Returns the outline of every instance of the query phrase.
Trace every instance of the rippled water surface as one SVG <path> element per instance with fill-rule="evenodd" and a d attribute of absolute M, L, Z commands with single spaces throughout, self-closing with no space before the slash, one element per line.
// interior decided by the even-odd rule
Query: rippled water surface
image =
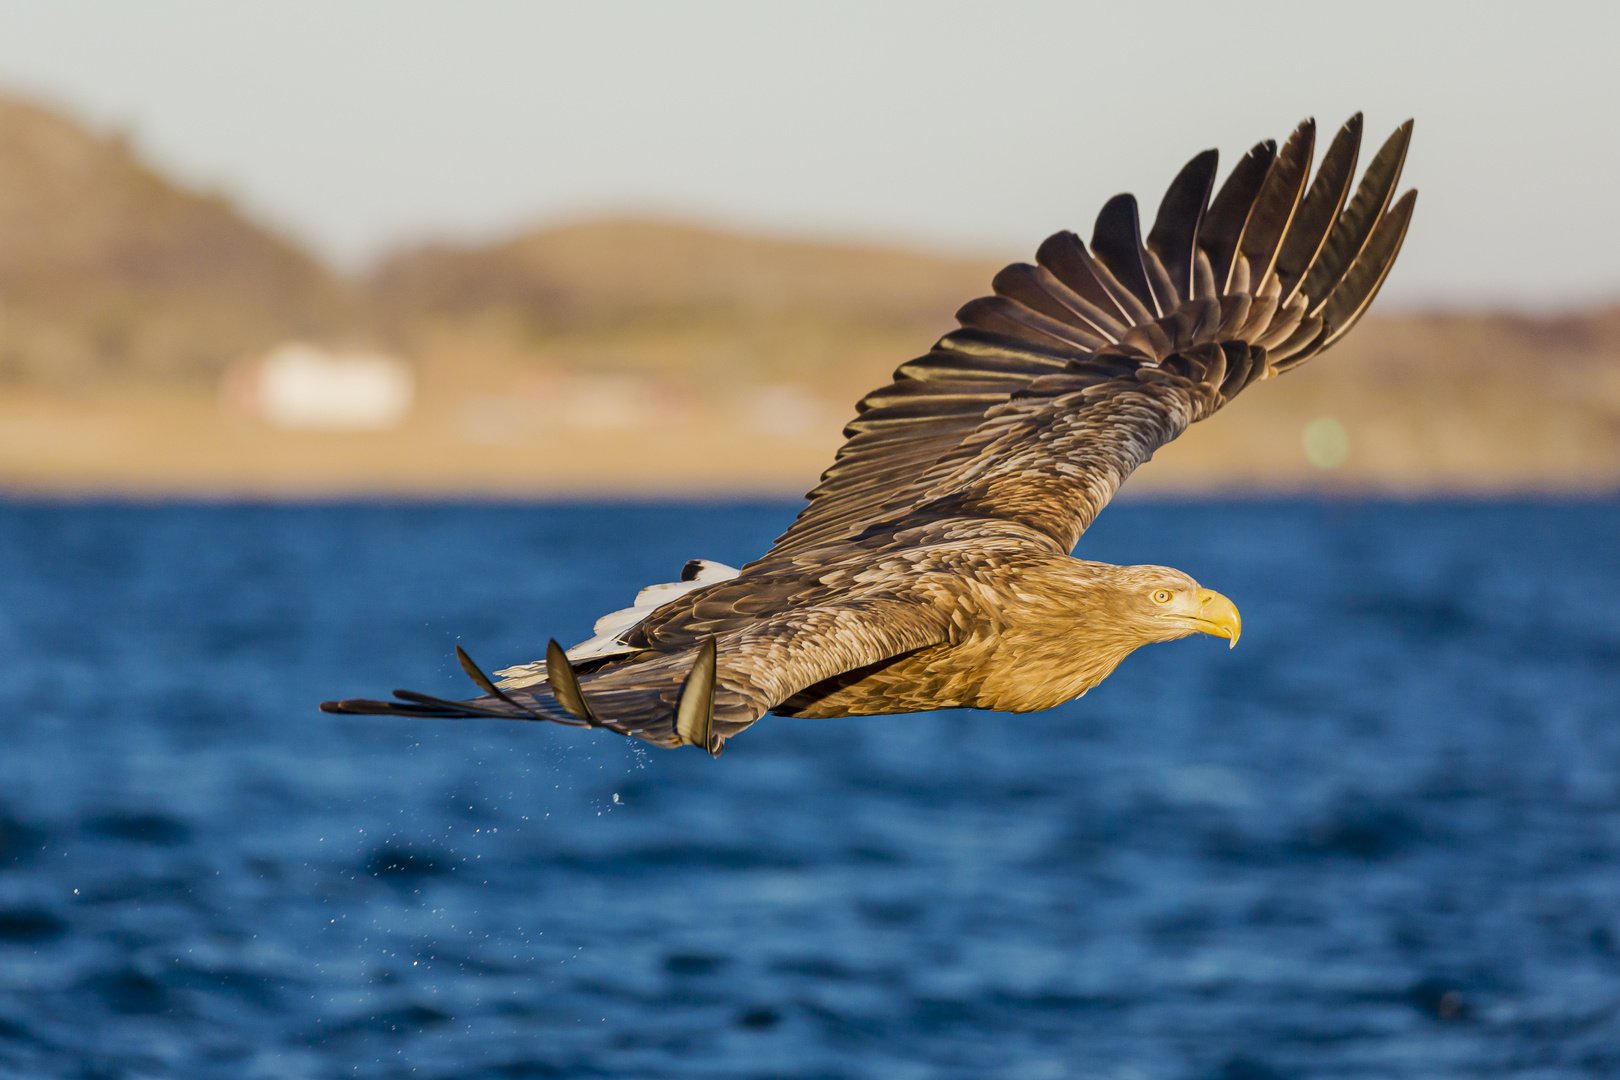
<path fill-rule="evenodd" d="M 714 760 L 551 725 L 329 717 L 315 703 L 403 686 L 456 695 L 469 690 L 450 653 L 457 640 L 488 668 L 537 657 L 546 638 L 582 639 L 594 618 L 697 555 L 739 563 L 758 551 L 792 514 L 790 505 L 169 507 L 0 503 L 0 1077 L 1106 1077 L 1157 1078 L 1607 1076 L 1620 1074 L 1620 505 L 1141 504 L 1113 507 L 1081 545 L 1082 556 L 1177 565 L 1237 600 L 1246 624 L 1237 650 L 1207 637 L 1143 649 L 1086 700 L 1037 716 L 953 713 L 826 722 L 766 718 Z"/>

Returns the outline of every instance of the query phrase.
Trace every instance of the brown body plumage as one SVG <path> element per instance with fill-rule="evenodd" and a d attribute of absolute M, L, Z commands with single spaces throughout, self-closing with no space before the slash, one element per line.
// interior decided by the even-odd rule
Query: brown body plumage
<path fill-rule="evenodd" d="M 1254 382 L 1286 371 L 1335 342 L 1360 317 L 1387 275 L 1405 236 L 1416 192 L 1391 203 L 1412 130 L 1408 121 L 1383 145 L 1349 198 L 1362 131 L 1359 114 L 1341 128 L 1309 182 L 1316 127 L 1307 120 L 1282 147 L 1263 142 L 1243 158 L 1212 200 L 1215 152 L 1195 156 L 1172 183 L 1144 242 L 1131 196 L 1111 199 L 1099 216 L 1089 250 L 1073 233 L 1057 233 L 1041 246 L 1035 265 L 1014 264 L 995 277 L 994 295 L 970 302 L 957 314 L 962 326 L 860 403 L 843 448 L 793 525 L 763 557 L 738 571 L 694 561 L 677 583 L 645 589 L 636 608 L 601 619 L 597 637 L 566 652 L 553 642 L 545 660 L 504 670 L 498 686 L 457 651 L 486 696 L 459 703 L 396 690 L 397 701 L 325 702 L 326 711 L 421 716 L 491 716 L 601 726 L 663 746 L 696 744 L 712 752 L 767 712 L 810 718 L 962 707 L 1027 713 L 1071 700 L 1103 681 L 1135 647 L 1203 631 L 1236 641 L 1241 628 L 1233 603 L 1169 567 L 1115 567 L 1070 557 L 1076 541 L 1132 471 L 1162 446 Z"/>

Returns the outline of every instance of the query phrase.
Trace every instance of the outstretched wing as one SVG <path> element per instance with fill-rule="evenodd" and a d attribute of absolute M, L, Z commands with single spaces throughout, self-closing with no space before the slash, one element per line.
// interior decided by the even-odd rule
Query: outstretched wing
<path fill-rule="evenodd" d="M 568 725 L 602 727 L 664 747 L 696 744 L 717 755 L 727 739 L 799 692 L 835 676 L 945 641 L 949 633 L 949 615 L 934 606 L 866 591 L 812 597 L 760 618 L 723 599 L 680 607 L 686 616 L 679 627 L 666 627 L 658 644 L 592 671 L 577 672 L 554 642 L 549 678 L 537 684 L 509 690 L 496 686 L 458 649 L 464 666 L 486 694 L 466 701 L 452 701 L 407 691 L 394 691 L 398 701 L 346 700 L 321 704 L 326 712 L 428 717 L 495 717 L 519 720 L 547 720 Z M 736 596 L 758 599 L 749 589 Z"/>
<path fill-rule="evenodd" d="M 1110 199 L 1097 218 L 1090 250 L 1070 231 L 1043 242 L 1034 265 L 1012 264 L 995 277 L 992 296 L 974 300 L 957 312 L 962 328 L 942 338 L 927 355 L 900 367 L 889 385 L 863 398 L 838 456 L 796 520 L 762 563 L 880 529 L 956 515 L 1011 520 L 1041 530 L 1066 552 L 1132 471 L 1189 424 L 1210 415 L 1251 382 L 1292 369 L 1335 342 L 1360 318 L 1385 279 L 1405 237 L 1416 192 L 1391 203 L 1413 129 L 1409 120 L 1385 142 L 1347 203 L 1361 142 L 1360 113 L 1340 128 L 1309 185 L 1316 126 L 1308 119 L 1280 149 L 1270 140 L 1251 149 L 1210 201 L 1217 162 L 1214 150 L 1195 156 L 1172 183 L 1144 242 L 1133 196 Z"/>

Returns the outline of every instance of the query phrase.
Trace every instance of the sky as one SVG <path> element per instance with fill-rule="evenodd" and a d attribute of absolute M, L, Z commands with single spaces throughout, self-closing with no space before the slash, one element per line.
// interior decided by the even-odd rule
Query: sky
<path fill-rule="evenodd" d="M 226 191 L 252 214 L 346 269 L 359 269 L 389 250 L 428 239 L 485 242 L 536 225 L 606 214 L 650 214 L 792 236 L 826 237 L 1025 258 L 1058 227 L 1088 233 L 1097 208 L 1116 191 L 1135 190 L 1149 214 L 1175 170 L 1198 150 L 1218 146 L 1228 166 L 1259 138 L 1285 136 L 1302 117 L 1317 116 L 1325 139 L 1352 111 L 1364 110 L 1371 142 L 1411 115 L 1418 123 L 1404 183 L 1422 190 L 1412 231 L 1381 306 L 1570 308 L 1620 298 L 1620 124 L 1615 121 L 1620 5 L 1540 0 L 1536 3 L 1106 3 L 739 3 L 343 2 L 0 0 L 0 87 L 65 109 L 100 129 L 126 131 L 146 158 L 187 185 Z"/>

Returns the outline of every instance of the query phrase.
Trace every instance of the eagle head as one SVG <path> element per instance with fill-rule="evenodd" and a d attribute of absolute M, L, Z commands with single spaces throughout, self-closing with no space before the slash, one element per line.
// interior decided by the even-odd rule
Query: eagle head
<path fill-rule="evenodd" d="M 1232 601 L 1220 593 L 1202 587 L 1188 575 L 1169 567 L 1144 565 L 1119 568 L 1114 599 L 1121 621 L 1146 642 L 1171 641 L 1197 632 L 1227 638 L 1234 647 L 1241 633 L 1241 616 Z"/>

